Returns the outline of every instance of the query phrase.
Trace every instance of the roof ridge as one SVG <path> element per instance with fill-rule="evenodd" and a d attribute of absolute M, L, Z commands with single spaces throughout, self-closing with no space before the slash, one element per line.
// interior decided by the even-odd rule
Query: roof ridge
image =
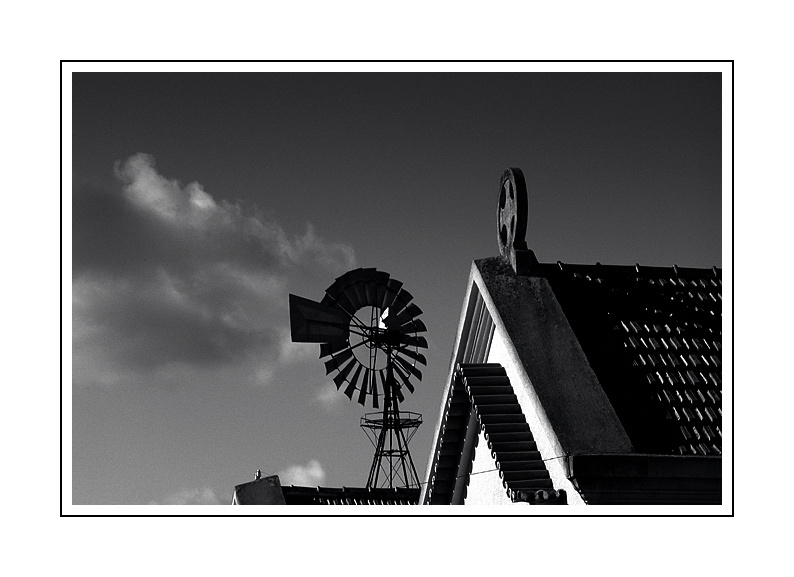
<path fill-rule="evenodd" d="M 674 264 L 669 266 L 645 265 L 638 263 L 633 265 L 625 264 L 604 264 L 600 262 L 592 263 L 567 263 L 560 260 L 553 263 L 540 263 L 540 266 L 548 268 L 556 268 L 561 271 L 581 269 L 591 269 L 606 273 L 612 272 L 619 273 L 631 272 L 638 275 L 663 274 L 675 276 L 689 276 L 722 278 L 722 267 L 713 266 L 709 267 L 685 267 Z"/>

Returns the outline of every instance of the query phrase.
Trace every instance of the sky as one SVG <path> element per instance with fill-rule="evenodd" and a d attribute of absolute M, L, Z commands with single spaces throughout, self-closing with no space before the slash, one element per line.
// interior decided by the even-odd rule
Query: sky
<path fill-rule="evenodd" d="M 423 379 L 401 407 L 424 414 L 424 422 L 410 445 L 414 461 L 423 479 L 472 260 L 497 255 L 496 220 L 499 178 L 506 167 L 521 167 L 527 180 L 529 203 L 527 243 L 542 262 L 722 267 L 722 85 L 719 73 L 654 74 L 424 73 L 254 73 L 75 73 L 72 77 L 72 375 L 72 503 L 77 504 L 229 504 L 234 486 L 254 479 L 255 470 L 280 475 L 283 485 L 364 486 L 374 450 L 358 423 L 365 410 L 336 390 L 318 357 L 318 345 L 289 342 L 288 294 L 319 300 L 336 277 L 355 267 L 375 267 L 402 281 L 422 310 L 429 345 Z"/>

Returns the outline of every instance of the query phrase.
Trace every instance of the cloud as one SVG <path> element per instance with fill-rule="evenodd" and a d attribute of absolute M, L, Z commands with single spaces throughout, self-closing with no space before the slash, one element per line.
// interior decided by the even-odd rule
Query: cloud
<path fill-rule="evenodd" d="M 342 395 L 333 383 L 324 382 L 316 388 L 316 392 L 314 398 L 324 409 L 330 412 L 338 412 L 343 404 L 343 400 L 347 401 L 348 399 Z"/>
<path fill-rule="evenodd" d="M 184 489 L 164 499 L 162 503 L 154 502 L 148 503 L 151 505 L 218 505 L 222 504 L 212 489 L 208 487 L 204 487 L 199 489 Z"/>
<path fill-rule="evenodd" d="M 279 356 L 280 361 L 284 364 L 292 364 L 318 359 L 318 344 L 298 343 L 292 342 L 289 328 L 285 327 L 280 333 L 279 338 L 280 345 Z"/>
<path fill-rule="evenodd" d="M 316 460 L 312 460 L 306 465 L 292 465 L 277 473 L 282 485 L 315 486 L 319 486 L 324 483 L 326 475 L 321 464 Z"/>
<path fill-rule="evenodd" d="M 111 384 L 125 379 L 125 375 L 155 371 L 171 366 L 214 367 L 258 359 L 252 380 L 270 381 L 273 364 L 296 362 L 309 354 L 305 349 L 284 345 L 288 322 L 287 297 L 290 287 L 312 275 L 334 276 L 356 266 L 352 247 L 320 238 L 309 222 L 303 235 L 292 237 L 259 209 L 216 199 L 195 181 L 186 185 L 158 174 L 153 157 L 141 153 L 115 164 L 115 174 L 123 185 L 120 191 L 76 189 L 73 199 L 73 377 L 76 384 Z"/>

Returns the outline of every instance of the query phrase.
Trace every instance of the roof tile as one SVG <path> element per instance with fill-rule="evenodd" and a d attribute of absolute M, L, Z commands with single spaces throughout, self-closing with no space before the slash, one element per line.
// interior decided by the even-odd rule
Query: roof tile
<path fill-rule="evenodd" d="M 550 283 L 591 365 L 637 450 L 652 453 L 720 454 L 706 443 L 705 448 L 691 445 L 679 426 L 685 423 L 721 425 L 721 270 L 714 268 L 708 269 L 580 265 L 558 264 L 541 266 L 543 273 Z M 586 280 L 596 276 L 596 268 L 600 284 Z"/>

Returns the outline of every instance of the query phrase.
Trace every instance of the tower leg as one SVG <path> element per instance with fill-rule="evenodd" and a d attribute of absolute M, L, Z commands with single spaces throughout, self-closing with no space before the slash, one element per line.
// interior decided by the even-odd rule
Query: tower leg
<path fill-rule="evenodd" d="M 387 421 L 388 409 L 389 404 L 388 399 L 384 402 L 383 421 L 384 426 L 380 429 L 375 450 L 375 455 L 371 467 L 366 487 L 369 489 L 377 487 L 379 474 L 381 467 L 381 458 L 384 453 L 385 438 L 388 433 L 388 429 L 385 425 Z"/>

